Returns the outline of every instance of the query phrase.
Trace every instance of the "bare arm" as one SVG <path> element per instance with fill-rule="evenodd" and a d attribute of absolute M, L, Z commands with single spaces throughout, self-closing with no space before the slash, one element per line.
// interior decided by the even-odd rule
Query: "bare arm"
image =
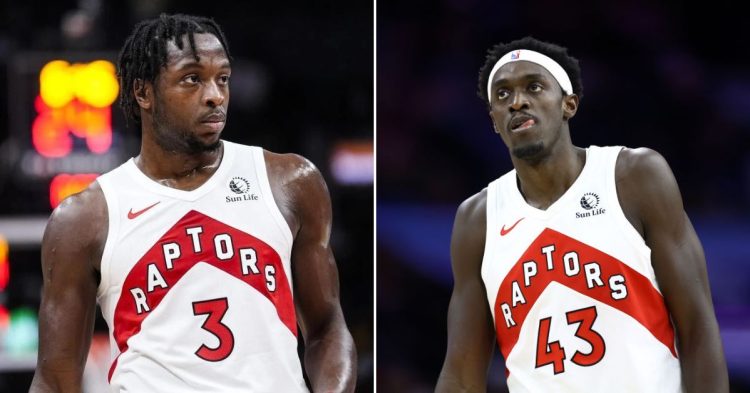
<path fill-rule="evenodd" d="M 272 155 L 267 152 L 266 157 L 269 164 L 269 176 L 277 177 L 272 183 L 283 180 L 274 194 L 295 235 L 291 258 L 295 289 L 295 300 L 299 322 L 305 341 L 305 367 L 314 392 L 353 392 L 356 384 L 356 348 L 345 321 L 340 304 L 337 266 L 330 245 L 330 237 L 332 221 L 332 211 L 330 197 L 323 177 L 314 165 L 304 158 L 294 155 Z"/>
<path fill-rule="evenodd" d="M 684 210 L 681 195 L 676 181 L 667 163 L 661 155 L 649 149 L 625 150 L 621 151 L 617 166 L 618 192 L 627 215 L 636 228 L 642 233 L 647 244 L 652 251 L 652 264 L 662 293 L 676 329 L 677 345 L 682 372 L 682 379 L 686 392 L 729 392 L 728 375 L 719 330 L 712 303 L 706 268 L 706 262 L 701 244 Z"/>
<path fill-rule="evenodd" d="M 101 191 L 95 183 L 82 193 L 68 198 L 54 211 L 46 228 L 42 244 L 43 291 L 39 315 L 39 348 L 37 365 L 30 392 L 80 392 L 83 372 L 92 336 L 96 309 L 96 295 L 98 283 L 97 270 L 107 226 L 106 207 Z"/>
<path fill-rule="evenodd" d="M 477 392 L 485 392 L 488 368 L 491 359 L 495 336 L 489 307 L 487 303 L 485 289 L 481 279 L 481 263 L 484 251 L 486 223 L 486 190 L 463 202 L 459 208 L 455 219 L 451 243 L 451 256 L 454 279 L 454 286 L 448 312 L 448 343 L 445 361 L 436 388 L 436 393 Z"/>

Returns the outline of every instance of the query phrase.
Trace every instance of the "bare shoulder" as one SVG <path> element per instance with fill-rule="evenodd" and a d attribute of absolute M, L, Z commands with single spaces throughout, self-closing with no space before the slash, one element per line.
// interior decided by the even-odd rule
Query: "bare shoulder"
<path fill-rule="evenodd" d="M 309 223 L 322 223 L 330 226 L 331 212 L 331 202 L 327 186 L 321 173 L 311 161 L 300 155 L 291 153 L 281 154 L 264 150 L 264 156 L 266 163 L 269 181 L 275 201 L 296 239 L 296 237 L 303 222 Z"/>
<path fill-rule="evenodd" d="M 485 246 L 486 232 L 486 209 L 487 191 L 485 189 L 463 201 L 457 211 L 454 223 L 451 244 L 451 257 L 455 281 L 460 280 L 464 277 L 474 277 L 479 271 Z"/>
<path fill-rule="evenodd" d="M 84 190 L 65 199 L 52 213 L 48 222 L 43 239 L 43 251 L 48 250 L 53 253 L 63 256 L 69 251 L 78 253 L 82 252 L 90 253 L 92 263 L 98 268 L 98 259 L 96 253 L 100 255 L 106 239 L 108 227 L 108 220 L 106 200 L 99 184 L 95 181 Z"/>
<path fill-rule="evenodd" d="M 264 150 L 264 155 L 269 176 L 269 181 L 275 182 L 281 185 L 286 186 L 294 184 L 301 185 L 308 183 L 312 185 L 319 184 L 324 184 L 323 177 L 317 167 L 308 159 L 298 154 L 290 153 L 286 153 L 282 154 Z"/>
<path fill-rule="evenodd" d="M 617 181 L 625 180 L 636 183 L 646 183 L 666 177 L 671 178 L 672 172 L 665 158 L 658 152 L 649 148 L 642 147 L 638 148 L 624 148 L 620 153 L 617 160 L 616 171 L 616 175 Z"/>
<path fill-rule="evenodd" d="M 617 160 L 615 174 L 617 191 L 621 206 L 626 216 L 631 223 L 642 236 L 647 235 L 649 224 L 661 217 L 667 216 L 671 217 L 683 210 L 682 200 L 678 185 L 670 167 L 665 158 L 654 150 L 646 148 L 637 148 L 633 149 L 625 148 L 620 153 Z"/>
<path fill-rule="evenodd" d="M 87 232 L 93 232 L 86 230 L 92 227 L 99 227 L 103 226 L 106 230 L 107 218 L 107 207 L 103 192 L 97 182 L 92 182 L 86 189 L 63 200 L 61 204 L 52 212 L 48 225 L 55 227 L 76 228 L 77 235 L 85 235 L 80 231 Z"/>
<path fill-rule="evenodd" d="M 455 225 L 466 225 L 472 227 L 479 225 L 486 228 L 486 209 L 487 189 L 484 189 L 476 194 L 475 194 L 463 201 L 460 205 L 456 214 L 456 218 Z"/>

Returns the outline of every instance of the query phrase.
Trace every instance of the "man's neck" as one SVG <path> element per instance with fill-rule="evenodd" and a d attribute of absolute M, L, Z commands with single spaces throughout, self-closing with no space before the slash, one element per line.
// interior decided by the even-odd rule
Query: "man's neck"
<path fill-rule="evenodd" d="M 140 153 L 135 159 L 135 163 L 140 170 L 150 178 L 166 186 L 183 190 L 192 190 L 203 184 L 217 169 L 222 161 L 224 150 L 223 142 L 216 150 L 190 154 L 192 153 L 168 151 L 162 148 L 154 141 L 144 135 Z"/>
<path fill-rule="evenodd" d="M 585 164 L 586 158 L 586 150 L 575 146 L 569 144 L 559 144 L 546 156 L 542 160 L 529 161 L 512 157 L 513 164 L 516 170 L 519 190 L 529 205 L 539 209 L 545 210 L 557 200 L 566 192 L 579 176 Z"/>

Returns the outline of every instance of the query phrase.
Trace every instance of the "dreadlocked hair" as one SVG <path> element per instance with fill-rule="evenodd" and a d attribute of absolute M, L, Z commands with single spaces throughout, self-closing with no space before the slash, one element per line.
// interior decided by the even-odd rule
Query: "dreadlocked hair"
<path fill-rule="evenodd" d="M 155 82 L 162 67 L 166 67 L 167 59 L 167 44 L 171 39 L 181 51 L 183 47 L 183 35 L 187 36 L 190 47 L 196 60 L 200 61 L 196 53 L 194 34 L 209 33 L 217 37 L 223 47 L 227 57 L 231 60 L 226 39 L 223 32 L 217 23 L 212 19 L 203 17 L 180 14 L 168 15 L 163 13 L 157 18 L 140 22 L 135 27 L 131 35 L 127 38 L 118 58 L 118 70 L 117 74 L 120 84 L 120 104 L 125 114 L 126 120 L 133 121 L 139 128 L 141 124 L 140 108 L 135 99 L 133 90 L 136 80 Z"/>
<path fill-rule="evenodd" d="M 559 64 L 566 72 L 571 81 L 573 92 L 571 93 L 578 95 L 580 100 L 583 96 L 583 89 L 580 64 L 578 60 L 567 53 L 567 48 L 539 40 L 532 37 L 528 36 L 508 43 L 501 43 L 494 46 L 488 50 L 485 61 L 479 72 L 477 94 L 489 107 L 490 103 L 489 97 L 487 97 L 487 87 L 489 74 L 494 66 L 502 56 L 514 50 L 523 49 L 535 51 L 543 54 L 549 57 Z"/>

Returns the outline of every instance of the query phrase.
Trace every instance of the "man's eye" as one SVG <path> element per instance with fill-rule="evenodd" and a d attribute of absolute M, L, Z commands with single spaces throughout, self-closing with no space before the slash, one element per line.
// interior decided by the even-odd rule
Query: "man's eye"
<path fill-rule="evenodd" d="M 229 81 L 230 77 L 227 75 L 225 75 L 220 77 L 220 81 L 225 84 L 227 84 Z"/>
<path fill-rule="evenodd" d="M 537 83 L 534 83 L 529 86 L 529 90 L 533 92 L 538 92 L 542 90 L 542 88 L 541 84 Z"/>
<path fill-rule="evenodd" d="M 184 80 L 190 83 L 197 83 L 199 80 L 197 75 L 189 75 L 185 77 Z"/>
<path fill-rule="evenodd" d="M 499 92 L 498 90 L 497 97 L 500 99 L 504 99 L 508 97 L 509 96 L 509 92 L 506 90 L 500 90 Z"/>

